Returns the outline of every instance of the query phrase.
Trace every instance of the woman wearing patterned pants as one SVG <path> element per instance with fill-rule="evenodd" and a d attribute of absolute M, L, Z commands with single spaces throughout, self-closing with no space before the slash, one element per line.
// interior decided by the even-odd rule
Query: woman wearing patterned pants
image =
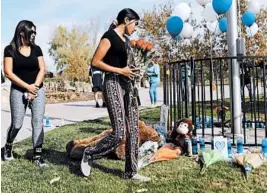
<path fill-rule="evenodd" d="M 89 176 L 90 174 L 93 159 L 98 158 L 108 153 L 119 145 L 125 134 L 126 136 L 126 156 L 125 173 L 124 177 L 129 179 L 138 180 L 144 182 L 150 181 L 150 178 L 137 174 L 138 150 L 138 107 L 137 98 L 133 96 L 134 92 L 132 79 L 136 76 L 134 72 L 138 69 L 130 69 L 127 60 L 128 59 L 127 54 L 128 54 L 127 43 L 125 35 L 130 35 L 134 32 L 140 18 L 137 13 L 131 9 L 127 8 L 120 11 L 117 17 L 117 20 L 114 29 L 109 29 L 102 37 L 99 45 L 93 58 L 92 63 L 93 66 L 105 71 L 104 89 L 103 92 L 107 107 L 113 130 L 111 134 L 105 137 L 101 140 L 93 147 L 89 147 L 85 149 L 81 163 L 81 171 L 85 176 Z"/>
<path fill-rule="evenodd" d="M 109 135 L 102 139 L 97 145 L 93 147 L 89 147 L 85 149 L 85 154 L 89 156 L 92 160 L 100 157 L 108 153 L 115 148 L 120 144 L 125 134 L 126 134 L 126 155 L 125 174 L 125 178 L 130 178 L 136 174 L 137 169 L 138 147 L 138 108 L 137 99 L 133 95 L 133 88 L 131 82 L 126 80 L 122 77 L 118 75 L 107 74 L 105 78 L 104 89 L 104 95 L 112 126 L 113 132 Z"/>

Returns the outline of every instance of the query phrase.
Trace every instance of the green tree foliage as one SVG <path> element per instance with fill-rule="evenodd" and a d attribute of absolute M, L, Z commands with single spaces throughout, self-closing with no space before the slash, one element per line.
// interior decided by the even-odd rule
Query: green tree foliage
<path fill-rule="evenodd" d="M 49 54 L 54 58 L 57 69 L 58 70 L 64 69 L 64 71 L 67 75 L 69 79 L 73 80 L 88 81 L 88 67 L 90 60 L 90 56 L 92 56 L 92 46 L 89 42 L 89 36 L 87 32 L 78 27 L 74 27 L 69 30 L 65 27 L 59 25 L 55 31 L 54 35 L 49 43 L 50 45 Z"/>

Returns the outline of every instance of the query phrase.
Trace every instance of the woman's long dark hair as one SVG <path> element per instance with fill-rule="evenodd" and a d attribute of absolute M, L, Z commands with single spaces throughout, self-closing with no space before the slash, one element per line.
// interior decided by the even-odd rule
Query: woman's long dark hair
<path fill-rule="evenodd" d="M 140 20 L 140 18 L 138 14 L 133 10 L 129 8 L 124 8 L 126 9 L 121 10 L 118 14 L 116 21 L 117 22 L 113 21 L 114 22 L 110 25 L 109 29 L 113 29 L 117 27 L 116 26 L 121 24 L 125 22 L 125 19 L 126 17 L 130 19 L 128 20 Z"/>
<path fill-rule="evenodd" d="M 34 27 L 36 31 L 36 26 L 34 25 L 32 21 L 24 20 L 22 20 L 17 24 L 14 36 L 10 44 L 12 47 L 13 52 L 12 55 L 14 55 L 19 48 L 23 45 L 31 46 L 35 46 L 34 38 L 31 42 L 30 39 L 33 32 L 32 29 L 32 27 Z M 22 41 L 23 38 L 23 43 Z"/>

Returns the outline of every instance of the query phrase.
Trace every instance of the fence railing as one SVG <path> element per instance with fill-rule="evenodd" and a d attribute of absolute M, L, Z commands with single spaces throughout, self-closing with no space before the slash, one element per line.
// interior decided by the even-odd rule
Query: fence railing
<path fill-rule="evenodd" d="M 211 141 L 214 136 L 219 135 L 227 136 L 233 138 L 233 144 L 235 144 L 234 126 L 231 122 L 230 111 L 233 111 L 230 98 L 235 94 L 235 91 L 231 92 L 232 78 L 231 71 L 228 67 L 235 64 L 240 65 L 240 88 L 241 96 L 240 100 L 242 112 L 240 116 L 242 117 L 242 133 L 244 145 L 251 146 L 260 145 L 262 137 L 267 137 L 267 101 L 266 97 L 267 87 L 267 56 L 249 56 L 245 57 L 229 57 L 219 58 L 193 59 L 180 61 L 169 63 L 164 65 L 163 72 L 164 78 L 163 82 L 164 90 L 164 104 L 169 105 L 170 109 L 169 124 L 169 128 L 173 127 L 175 121 L 185 117 L 191 117 L 195 126 L 194 135 L 206 137 L 207 141 Z M 238 60 L 238 63 L 233 62 Z"/>

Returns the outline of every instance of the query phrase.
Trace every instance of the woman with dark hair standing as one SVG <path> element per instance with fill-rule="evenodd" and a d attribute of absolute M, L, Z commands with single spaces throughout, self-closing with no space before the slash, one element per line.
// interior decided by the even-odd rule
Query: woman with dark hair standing
<path fill-rule="evenodd" d="M 45 74 L 45 64 L 40 46 L 35 45 L 36 27 L 31 21 L 23 20 L 18 23 L 15 32 L 15 34 L 10 44 L 4 50 L 4 71 L 7 78 L 11 80 L 10 100 L 11 116 L 11 125 L 7 133 L 7 142 L 6 140 L 4 159 L 7 161 L 14 159 L 12 152 L 13 142 L 22 126 L 27 106 L 31 109 L 32 119 L 32 138 L 34 151 L 33 156 L 33 162 L 39 167 L 44 167 L 48 165 L 42 160 L 42 147 L 44 138 L 43 123 L 43 119 L 45 108 L 45 91 L 43 87 L 43 81 Z"/>
<path fill-rule="evenodd" d="M 134 78 L 136 69 L 130 69 L 127 65 L 127 39 L 126 35 L 130 36 L 135 30 L 136 25 L 138 25 L 139 17 L 137 13 L 131 9 L 127 8 L 120 11 L 117 17 L 117 24 L 114 29 L 110 28 L 103 36 L 92 60 L 92 66 L 96 67 L 105 71 L 105 76 L 103 93 L 108 111 L 113 130 L 111 134 L 105 137 L 97 144 L 93 147 L 87 147 L 84 152 L 81 164 L 81 170 L 85 176 L 89 176 L 92 165 L 92 160 L 100 157 L 108 153 L 117 146 L 119 145 L 125 134 L 126 136 L 126 161 L 124 178 L 137 180 L 145 182 L 150 180 L 150 178 L 137 174 L 138 148 L 138 104 L 133 95 L 133 88 L 132 79 Z"/>

